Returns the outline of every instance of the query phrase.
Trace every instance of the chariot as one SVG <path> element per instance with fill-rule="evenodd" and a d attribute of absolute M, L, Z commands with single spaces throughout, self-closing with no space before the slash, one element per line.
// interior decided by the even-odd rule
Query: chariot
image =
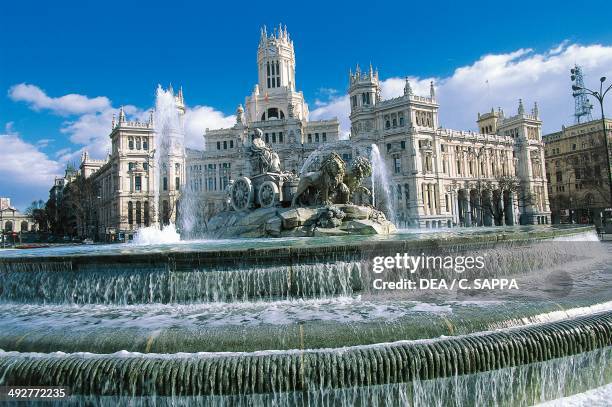
<path fill-rule="evenodd" d="M 239 211 L 257 207 L 268 208 L 279 205 L 284 206 L 289 206 L 297 187 L 298 180 L 291 173 L 277 173 L 267 172 L 250 177 L 241 176 L 234 180 L 229 188 L 228 198 L 231 205 L 234 210 Z"/>

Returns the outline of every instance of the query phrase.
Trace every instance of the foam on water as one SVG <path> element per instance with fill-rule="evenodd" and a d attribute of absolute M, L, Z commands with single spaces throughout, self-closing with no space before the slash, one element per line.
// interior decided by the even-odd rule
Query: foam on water
<path fill-rule="evenodd" d="M 142 228 L 137 231 L 132 243 L 138 245 L 170 244 L 180 242 L 180 236 L 177 231 L 174 224 L 169 224 L 160 229 L 156 226 L 153 226 Z"/>

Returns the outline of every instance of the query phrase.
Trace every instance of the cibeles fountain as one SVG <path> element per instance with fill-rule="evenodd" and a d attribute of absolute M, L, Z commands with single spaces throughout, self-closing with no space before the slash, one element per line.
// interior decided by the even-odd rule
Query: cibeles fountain
<path fill-rule="evenodd" d="M 250 173 L 235 180 L 227 193 L 231 210 L 209 221 L 209 237 L 163 243 L 153 237 L 145 244 L 75 246 L 0 251 L 0 386 L 67 386 L 75 405 L 297 405 L 301 406 L 406 405 L 526 405 L 568 397 L 580 400 L 609 399 L 612 376 L 612 248 L 599 242 L 591 227 L 516 226 L 397 231 L 375 206 L 362 181 L 372 175 L 383 179 L 378 157 L 361 156 L 348 166 L 330 149 L 309 157 L 299 175 L 283 172 L 274 151 L 257 138 L 249 149 Z M 423 262 L 419 268 L 407 268 L 394 262 L 406 255 Z M 374 201 L 385 205 L 384 190 L 374 192 Z M 483 268 L 468 267 L 473 257 L 482 262 Z M 477 289 L 484 282 L 506 284 Z M 418 283 L 419 290 L 410 289 L 409 280 Z"/>
<path fill-rule="evenodd" d="M 241 176 L 229 183 L 227 201 L 232 210 L 222 212 L 208 222 L 208 234 L 220 238 L 251 237 L 339 236 L 355 234 L 364 235 L 380 234 L 385 235 L 397 232 L 394 224 L 388 221 L 383 213 L 370 205 L 355 205 L 350 200 L 357 195 L 371 196 L 371 192 L 361 183 L 372 174 L 372 167 L 368 158 L 361 156 L 355 158 L 349 168 L 336 152 L 314 152 L 309 165 L 299 176 L 281 170 L 279 156 L 262 140 L 262 131 L 256 128 L 254 137 L 248 149 L 248 158 L 250 165 L 250 176 Z"/>

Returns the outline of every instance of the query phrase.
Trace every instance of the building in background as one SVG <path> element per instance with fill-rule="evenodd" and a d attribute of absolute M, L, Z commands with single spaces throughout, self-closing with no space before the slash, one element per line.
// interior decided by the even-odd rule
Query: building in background
<path fill-rule="evenodd" d="M 19 211 L 11 205 L 10 197 L 0 197 L 0 248 L 7 243 L 14 243 L 19 242 L 21 233 L 34 232 L 38 229 L 35 220 L 30 216 Z"/>
<path fill-rule="evenodd" d="M 561 130 L 544 136 L 545 148 L 545 156 L 553 223 L 594 223 L 600 225 L 606 209 L 610 208 L 609 200 L 610 195 L 603 127 L 602 120 L 598 119 L 565 127 L 564 125 Z M 609 135 L 612 128 L 612 119 L 606 119 L 605 125 Z"/>
<path fill-rule="evenodd" d="M 500 110 L 478 115 L 478 132 L 449 130 L 439 126 L 438 106 L 433 82 L 428 96 L 415 95 L 407 79 L 403 95 L 392 99 L 381 100 L 378 73 L 371 68 L 363 73 L 358 66 L 356 71 L 350 73 L 351 141 L 354 146 L 366 149 L 374 143 L 382 153 L 390 174 L 390 187 L 393 191 L 391 205 L 398 223 L 403 226 L 433 227 L 450 226 L 482 226 L 548 223 L 550 217 L 544 166 L 544 152 L 538 106 L 528 114 L 520 100 L 516 115 L 507 116 Z"/>

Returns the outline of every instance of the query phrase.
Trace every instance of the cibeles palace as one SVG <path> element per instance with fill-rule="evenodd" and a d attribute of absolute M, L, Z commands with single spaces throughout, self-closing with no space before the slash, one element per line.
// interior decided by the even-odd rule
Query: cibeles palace
<path fill-rule="evenodd" d="M 385 100 L 381 96 L 378 72 L 370 68 L 364 72 L 358 68 L 349 75 L 349 87 L 351 132 L 347 140 L 340 140 L 340 127 L 338 119 L 309 121 L 309 110 L 302 93 L 296 90 L 294 45 L 286 29 L 280 27 L 271 34 L 262 28 L 257 54 L 258 80 L 251 93 L 236 110 L 236 122 L 232 127 L 223 129 L 203 129 L 205 144 L 201 150 L 186 149 L 184 160 L 176 157 L 161 187 L 168 207 L 173 208 L 183 187 L 197 195 L 206 217 L 227 208 L 226 189 L 231 180 L 247 174 L 248 168 L 244 155 L 256 128 L 262 129 L 265 141 L 278 152 L 284 170 L 299 172 L 305 159 L 316 149 L 331 144 L 348 164 L 356 155 L 367 153 L 376 143 L 386 163 L 396 220 L 403 226 L 423 227 L 480 226 L 548 223 L 550 216 L 544 165 L 544 152 L 537 104 L 528 113 L 520 100 L 515 114 L 506 115 L 500 109 L 477 115 L 478 132 L 443 129 L 439 123 L 437 99 L 433 82 L 428 95 L 415 95 L 407 81 L 402 96 Z M 118 121 L 114 121 L 111 135 L 113 148 L 108 160 L 96 161 L 85 156 L 81 167 L 83 176 L 92 177 L 100 192 L 98 215 L 98 235 L 121 232 L 129 234 L 139 227 L 153 222 L 145 211 L 152 197 L 153 173 L 148 164 L 155 135 L 153 121 L 144 123 L 127 121 L 121 111 Z M 180 113 L 185 112 L 182 90 L 176 97 Z M 162 221 L 171 221 L 176 211 L 171 211 Z"/>

